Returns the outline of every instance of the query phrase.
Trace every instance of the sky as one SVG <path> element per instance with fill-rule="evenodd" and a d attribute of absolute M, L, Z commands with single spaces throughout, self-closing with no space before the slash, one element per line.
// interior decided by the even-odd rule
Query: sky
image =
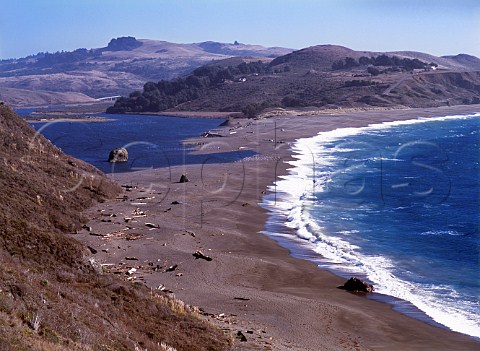
<path fill-rule="evenodd" d="M 17 58 L 40 52 L 70 51 L 79 48 L 92 48 L 105 47 L 112 38 L 131 35 L 139 39 L 153 39 L 181 43 L 212 41 L 232 43 L 236 41 L 243 43 L 285 47 L 295 49 L 322 44 L 338 44 L 357 50 L 380 51 L 408 50 L 426 52 L 437 56 L 464 53 L 480 57 L 480 0 L 0 0 L 0 59 Z"/>

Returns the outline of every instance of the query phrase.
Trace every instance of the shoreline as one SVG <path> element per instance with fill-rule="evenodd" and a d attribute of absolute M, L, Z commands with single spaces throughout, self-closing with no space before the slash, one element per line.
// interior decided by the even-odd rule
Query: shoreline
<path fill-rule="evenodd" d="M 236 115 L 243 114 L 240 112 L 215 112 L 187 111 L 162 111 L 158 112 L 130 112 L 124 114 L 127 115 L 134 115 L 157 116 L 171 117 L 188 118 L 210 118 L 214 119 L 219 118 L 225 118 L 227 119 Z"/>
<path fill-rule="evenodd" d="M 103 117 L 90 117 L 92 118 L 78 116 L 80 117 L 77 118 L 73 117 L 48 117 L 38 118 L 22 117 L 25 122 L 30 123 L 36 123 L 59 122 L 81 122 L 94 123 L 109 122 L 113 120 L 114 119 L 110 119 Z"/>
<path fill-rule="evenodd" d="M 271 187 L 275 193 L 275 197 L 266 196 L 260 205 L 269 211 L 270 215 L 263 232 L 282 246 L 288 249 L 293 257 L 309 260 L 317 264 L 320 268 L 328 271 L 347 280 L 353 275 L 372 284 L 377 288 L 378 281 L 368 279 L 371 272 L 357 269 L 343 263 L 336 262 L 336 258 L 329 260 L 329 250 L 325 251 L 326 257 L 317 248 L 316 244 L 310 243 L 308 239 L 301 239 L 303 234 L 297 232 L 296 221 L 301 221 L 299 212 L 295 210 L 291 212 L 290 207 L 299 208 L 304 206 L 305 202 L 297 203 L 304 190 L 308 196 L 311 182 L 305 182 L 305 175 L 310 172 L 305 171 L 305 167 L 310 168 L 311 157 L 309 146 L 312 140 L 321 141 L 326 139 L 330 141 L 330 137 L 339 138 L 337 131 L 326 131 L 316 136 L 299 139 L 295 145 L 296 160 L 291 164 L 293 168 L 298 170 L 302 176 L 298 176 L 296 171 L 288 176 L 281 179 L 279 184 Z M 418 308 L 415 298 L 411 300 L 398 296 L 395 289 L 391 289 L 390 293 L 381 292 L 377 289 L 376 293 L 366 296 L 372 299 L 390 304 L 394 310 L 432 325 L 448 330 L 457 330 L 464 323 L 460 322 L 449 324 L 450 320 L 439 321 L 430 315 L 431 312 L 438 317 L 438 310 L 429 305 Z M 401 125 L 416 125 L 432 121 L 439 121 L 464 120 L 474 118 L 478 120 L 480 112 L 473 113 L 425 118 L 417 118 L 401 121 L 373 124 L 350 131 L 338 130 L 342 136 L 355 135 L 374 130 L 382 130 Z M 305 235 L 315 235 L 307 226 L 303 228 L 306 222 L 302 221 L 300 225 Z M 293 218 L 294 227 L 276 225 L 281 221 L 285 223 L 289 222 Z M 480 335 L 470 332 L 474 334 L 465 334 L 480 342 Z M 294 184 L 304 184 L 300 189 L 306 188 L 299 193 L 295 189 Z M 288 238 L 284 238 L 285 234 L 277 234 L 277 231 L 290 233 Z M 470 323 L 476 320 L 470 316 Z M 273 229 L 269 230 L 271 222 Z M 315 173 L 308 176 L 315 176 Z"/>
<path fill-rule="evenodd" d="M 283 117 L 275 119 L 258 120 L 251 124 L 239 121 L 243 126 L 236 127 L 236 134 L 211 142 L 223 150 L 236 151 L 241 147 L 258 151 L 258 156 L 232 164 L 185 165 L 136 173 L 116 174 L 110 176 L 122 184 L 138 185 L 125 193 L 126 198 L 99 205 L 88 212 L 95 234 L 119 232 L 142 235 L 137 241 L 94 236 L 84 230 L 74 237 L 99 250 L 95 258 L 114 267 L 143 266 L 136 271 L 142 273 L 143 281 L 153 287 L 163 286 L 187 303 L 202 307 L 211 320 L 234 333 L 242 331 L 247 338 L 247 342 L 236 342 L 238 350 L 272 349 L 279 350 L 357 349 L 422 350 L 428 347 L 444 350 L 469 350 L 478 347 L 478 342 L 468 336 L 435 327 L 392 310 L 386 303 L 359 297 L 337 289 L 345 280 L 319 267 L 314 263 L 290 256 L 289 250 L 282 247 L 275 241 L 260 232 L 265 229 L 268 212 L 259 206 L 264 194 L 278 177 L 286 174 L 289 166 L 283 162 L 292 159 L 291 144 L 301 137 L 311 137 L 319 132 L 349 126 L 358 127 L 381 121 L 391 121 L 480 111 L 480 105 L 445 108 L 356 112 L 332 116 L 324 115 L 316 117 Z M 125 230 L 125 219 L 138 208 L 147 215 L 135 219 L 127 225 L 133 229 Z M 214 258 L 211 262 L 194 259 L 191 254 L 198 250 Z M 190 179 L 189 183 L 175 183 L 185 172 Z M 145 228 L 145 222 L 158 223 L 158 228 Z M 147 268 L 154 263 L 161 266 L 157 272 Z M 208 152 L 210 144 L 204 144 L 198 152 Z M 133 263 L 125 257 L 138 258 Z M 116 217 L 103 216 L 110 212 Z M 175 271 L 166 271 L 176 265 Z"/>

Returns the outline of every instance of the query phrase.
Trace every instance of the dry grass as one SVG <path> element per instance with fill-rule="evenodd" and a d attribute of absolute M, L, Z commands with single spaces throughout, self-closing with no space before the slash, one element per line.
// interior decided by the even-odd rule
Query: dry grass
<path fill-rule="evenodd" d="M 0 164 L 0 185 L 3 190 L 0 194 L 0 309 L 0 350 L 106 350 L 223 350 L 231 348 L 227 336 L 200 319 L 196 310 L 180 302 L 152 291 L 143 285 L 119 281 L 116 277 L 96 271 L 84 246 L 64 233 L 76 230 L 84 220 L 80 212 L 92 203 L 117 195 L 120 189 L 92 167 L 62 153 L 42 137 L 35 136 L 34 131 L 6 106 L 0 106 L 0 151 L 3 160 Z"/>

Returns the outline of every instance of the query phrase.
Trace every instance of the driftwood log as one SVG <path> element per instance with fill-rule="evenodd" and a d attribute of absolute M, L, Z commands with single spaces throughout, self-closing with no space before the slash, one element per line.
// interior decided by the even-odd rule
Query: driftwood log
<path fill-rule="evenodd" d="M 207 261 L 212 261 L 212 258 L 204 254 L 200 251 L 196 251 L 193 255 L 196 259 L 203 259 Z"/>

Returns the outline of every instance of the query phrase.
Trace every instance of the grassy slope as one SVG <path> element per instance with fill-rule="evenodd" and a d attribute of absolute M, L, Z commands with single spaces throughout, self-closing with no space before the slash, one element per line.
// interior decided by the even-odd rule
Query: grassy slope
<path fill-rule="evenodd" d="M 169 79 L 183 75 L 208 62 L 234 56 L 249 56 L 276 57 L 292 51 L 288 48 L 266 48 L 258 45 L 232 44 L 211 42 L 188 44 L 181 44 L 155 40 L 140 40 L 141 45 L 132 49 L 127 48 L 112 51 L 108 48 L 91 49 L 97 54 L 72 60 L 72 53 L 67 52 L 51 54 L 52 58 L 47 63 L 43 58 L 43 53 L 32 57 L 0 61 L 0 87 L 24 89 L 33 93 L 37 100 L 41 98 L 34 93 L 40 91 L 61 92 L 73 92 L 82 93 L 95 98 L 129 93 L 134 90 L 142 88 L 145 82 Z M 8 103 L 17 106 L 34 105 L 25 102 L 9 94 L 2 99 Z M 63 103 L 69 102 L 65 96 Z M 46 100 L 46 104 L 54 104 Z M 57 99 L 63 98 L 57 95 Z"/>
<path fill-rule="evenodd" d="M 94 167 L 64 154 L 25 123 L 5 105 L 0 105 L 0 184 L 2 191 L 0 195 L 0 305 L 0 350 L 132 350 L 136 349 L 163 350 L 162 342 L 179 350 L 228 350 L 227 336 L 200 320 L 193 309 L 180 302 L 153 292 L 141 285 L 131 285 L 111 276 L 100 274 L 99 269 L 91 258 L 87 249 L 66 233 L 75 231 L 84 220 L 80 212 L 95 201 L 102 201 L 119 193 L 119 188 L 110 182 Z"/>
<path fill-rule="evenodd" d="M 95 99 L 81 93 L 73 92 L 56 92 L 42 91 L 34 90 L 36 91 L 22 89 L 8 88 L 1 88 L 0 93 L 0 100 L 10 105 L 17 106 L 31 106 L 54 105 L 66 104 L 87 103 L 92 103 L 96 101 Z"/>
<path fill-rule="evenodd" d="M 322 109 L 343 108 L 363 108 L 382 107 L 393 108 L 416 107 L 432 107 L 467 104 L 477 104 L 480 100 L 480 72 L 472 67 L 459 65 L 456 61 L 420 53 L 404 52 L 396 56 L 412 59 L 422 58 L 424 63 L 438 62 L 439 70 L 427 72 L 421 69 L 413 71 L 389 71 L 390 66 L 377 66 L 381 74 L 371 76 L 366 65 L 362 65 L 345 69 L 332 70 L 332 64 L 347 57 L 358 59 L 363 56 L 374 57 L 382 53 L 354 51 L 344 47 L 324 45 L 304 49 L 276 58 L 270 64 L 269 70 L 262 73 L 234 73 L 232 77 L 221 82 L 197 88 L 195 84 L 188 84 L 195 75 L 173 81 L 177 86 L 175 96 L 167 89 L 159 89 L 160 100 L 144 104 L 137 96 L 130 97 L 124 105 L 131 107 L 140 106 L 140 111 L 155 111 L 165 109 L 166 102 L 176 101 L 174 107 L 168 104 L 170 111 L 244 111 L 251 107 L 258 112 L 266 108 L 288 108 L 311 107 Z M 229 66 L 238 68 L 242 58 L 233 58 L 212 63 L 198 70 L 203 72 L 209 69 L 214 73 L 213 66 L 222 67 L 225 71 Z M 148 101 L 157 92 L 148 90 L 144 95 Z M 123 101 L 117 101 L 116 107 L 122 108 Z M 125 112 L 139 111 L 134 108 Z M 186 102 L 184 96 L 191 97 Z"/>

